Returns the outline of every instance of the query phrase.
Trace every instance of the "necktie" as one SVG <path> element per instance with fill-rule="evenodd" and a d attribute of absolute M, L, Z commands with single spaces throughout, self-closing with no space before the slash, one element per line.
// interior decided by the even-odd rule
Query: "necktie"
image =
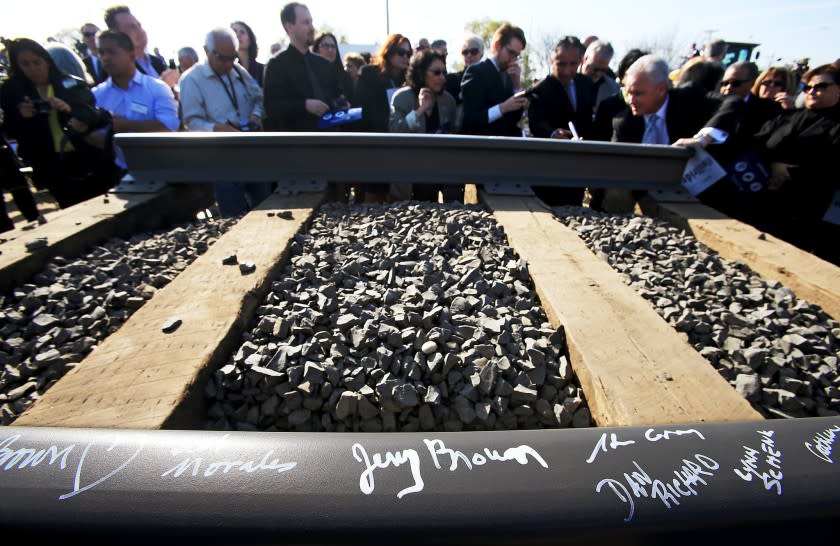
<path fill-rule="evenodd" d="M 577 111 L 576 99 L 576 95 L 573 83 L 571 83 L 567 86 L 563 86 L 566 92 L 570 102 L 573 111 Z"/>
<path fill-rule="evenodd" d="M 643 143 L 650 144 L 659 144 L 666 145 L 668 144 L 665 132 L 662 118 L 657 114 L 650 116 L 643 139 Z"/>

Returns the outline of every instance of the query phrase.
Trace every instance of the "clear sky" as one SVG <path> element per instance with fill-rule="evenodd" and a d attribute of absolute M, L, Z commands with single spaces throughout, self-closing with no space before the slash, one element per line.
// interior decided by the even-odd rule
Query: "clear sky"
<path fill-rule="evenodd" d="M 840 55 L 840 0 L 811 1 L 741 0 L 705 0 L 697 2 L 673 0 L 623 1 L 586 0 L 582 2 L 555 0 L 475 0 L 468 2 L 448 0 L 310 0 L 303 2 L 310 7 L 316 28 L 326 25 L 351 43 L 362 44 L 380 43 L 386 35 L 386 20 L 390 22 L 390 31 L 408 35 L 414 46 L 421 36 L 429 39 L 444 38 L 449 44 L 450 60 L 457 59 L 466 21 L 486 18 L 508 20 L 524 29 L 530 44 L 535 46 L 565 34 L 575 34 L 581 38 L 593 34 L 612 41 L 619 59 L 627 49 L 641 44 L 672 43 L 680 53 L 687 52 L 692 42 L 703 44 L 708 37 L 760 43 L 758 64 L 762 69 L 773 61 L 788 62 L 810 56 L 812 66 L 837 59 Z M 270 44 L 284 35 L 279 17 L 283 1 L 249 0 L 217 2 L 213 0 L 126 0 L 147 31 L 151 47 L 157 47 L 168 59 L 181 47 L 191 45 L 202 54 L 203 35 L 211 28 L 239 19 L 249 24 L 257 34 L 261 60 L 268 57 Z M 8 37 L 24 36 L 40 40 L 63 29 L 78 28 L 87 20 L 104 27 L 102 15 L 106 7 L 119 2 L 96 0 L 41 0 L 30 4 L 19 4 L 13 9 L 7 6 L 0 21 L 0 35 Z M 387 4 L 390 17 L 386 19 Z"/>

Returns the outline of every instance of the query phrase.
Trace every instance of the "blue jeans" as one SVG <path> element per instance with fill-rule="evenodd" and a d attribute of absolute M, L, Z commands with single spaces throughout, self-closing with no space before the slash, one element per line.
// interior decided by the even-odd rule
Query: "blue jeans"
<path fill-rule="evenodd" d="M 248 212 L 268 197 L 272 190 L 270 182 L 250 183 L 228 182 L 218 182 L 213 184 L 216 201 L 222 216 L 227 217 L 237 216 Z"/>

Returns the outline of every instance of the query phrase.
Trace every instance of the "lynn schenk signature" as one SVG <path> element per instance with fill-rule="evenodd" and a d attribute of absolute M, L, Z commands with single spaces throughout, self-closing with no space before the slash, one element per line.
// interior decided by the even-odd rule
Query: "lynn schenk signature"
<path fill-rule="evenodd" d="M 65 500 L 90 490 L 119 474 L 128 471 L 129 465 L 139 457 L 146 447 L 146 437 L 127 439 L 118 434 L 108 443 L 91 442 L 83 445 L 49 446 L 45 448 L 18 447 L 22 435 L 18 434 L 0 440 L 0 472 L 41 470 L 46 467 L 62 472 L 69 470 L 73 472 L 73 481 L 69 491 L 59 496 L 58 500 Z M 174 448 L 170 453 L 173 458 L 181 458 L 176 464 L 162 473 L 161 478 L 197 477 L 207 478 L 217 474 L 268 472 L 282 473 L 296 468 L 297 462 L 282 462 L 273 456 L 274 450 L 266 450 L 261 457 L 247 458 L 224 458 L 220 456 L 210 457 L 205 452 L 211 451 L 220 452 L 229 436 L 218 438 L 186 448 Z M 89 454 L 96 460 L 95 464 L 85 465 Z M 103 463 L 103 458 L 113 464 Z"/>
<path fill-rule="evenodd" d="M 514 461 L 521 465 L 526 465 L 532 461 L 547 469 L 548 465 L 536 450 L 529 446 L 524 445 L 508 448 L 501 453 L 497 450 L 488 448 L 470 454 L 448 448 L 441 439 L 423 439 L 424 443 L 436 470 L 440 470 L 446 465 L 451 473 L 464 467 L 467 471 L 493 463 Z M 359 486 L 362 493 L 369 495 L 373 493 L 375 488 L 375 479 L 374 474 L 376 470 L 408 465 L 414 484 L 399 491 L 396 497 L 401 499 L 406 495 L 423 491 L 425 484 L 422 477 L 420 452 L 414 449 L 405 449 L 397 451 L 375 452 L 371 454 L 359 443 L 354 443 L 351 449 L 354 459 L 363 465 L 364 469 L 360 475 Z"/>

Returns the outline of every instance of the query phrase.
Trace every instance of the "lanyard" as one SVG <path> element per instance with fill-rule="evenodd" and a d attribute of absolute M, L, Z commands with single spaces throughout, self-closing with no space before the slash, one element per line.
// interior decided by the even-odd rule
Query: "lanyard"
<path fill-rule="evenodd" d="M 230 90 L 221 76 L 217 74 L 222 84 L 224 89 L 234 108 L 236 110 L 237 118 L 238 120 L 240 117 L 240 111 L 238 101 L 236 95 L 235 89 L 234 82 L 229 72 L 228 75 L 228 79 L 230 83 Z"/>

